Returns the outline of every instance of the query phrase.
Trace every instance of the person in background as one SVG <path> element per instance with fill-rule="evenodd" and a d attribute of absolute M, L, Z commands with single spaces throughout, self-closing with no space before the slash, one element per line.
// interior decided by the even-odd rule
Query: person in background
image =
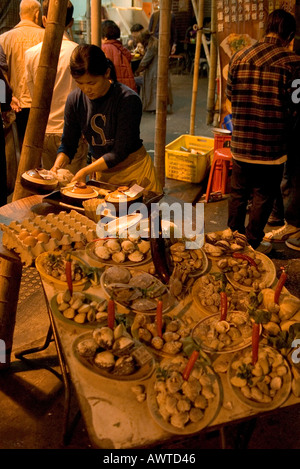
<path fill-rule="evenodd" d="M 153 13 L 152 14 L 149 21 L 149 27 L 148 25 L 149 32 L 152 32 L 157 39 L 159 36 L 159 25 L 160 9 L 159 11 L 160 0 L 152 0 Z M 171 12 L 171 18 L 170 41 L 170 54 L 173 55 L 176 53 L 177 45 L 177 36 L 176 19 L 174 13 Z"/>
<path fill-rule="evenodd" d="M 285 242 L 288 247 L 295 250 L 300 250 L 300 164 L 300 160 L 298 156 L 298 138 L 300 130 L 300 118 L 299 114 L 292 130 L 288 144 L 287 160 L 285 164 L 284 173 L 279 192 L 273 206 L 272 212 L 268 220 L 268 225 L 281 227 L 267 233 L 264 240 L 272 242 Z M 294 51 L 299 57 L 300 49 L 294 41 Z"/>
<path fill-rule="evenodd" d="M 135 91 L 138 91 L 135 83 L 134 76 L 131 66 L 131 55 L 130 51 L 123 46 L 120 40 L 121 33 L 118 25 L 114 21 L 110 20 L 106 20 L 102 22 L 101 29 L 103 41 L 101 47 L 107 58 L 109 58 L 113 63 L 115 68 L 117 79 L 120 83 L 122 83 L 126 85 Z"/>
<path fill-rule="evenodd" d="M 44 33 L 44 29 L 40 26 L 41 22 L 41 4 L 36 0 L 22 0 L 20 4 L 20 22 L 12 29 L 4 33 L 0 36 L 0 44 L 3 48 L 8 65 L 8 78 L 13 94 L 12 108 L 16 111 L 16 121 L 19 139 L 21 148 L 24 137 L 30 109 L 31 103 L 31 98 L 30 93 L 26 84 L 25 75 L 25 51 L 43 40 Z"/>
<path fill-rule="evenodd" d="M 138 23 L 135 23 L 130 29 L 131 34 L 130 35 L 127 41 L 126 48 L 131 51 L 134 51 L 137 47 L 138 43 L 137 39 L 138 39 L 140 33 L 144 31 L 144 26 Z"/>
<path fill-rule="evenodd" d="M 285 170 L 283 179 L 281 183 L 284 225 L 281 227 L 267 233 L 266 234 L 264 239 L 268 242 L 284 242 L 291 249 L 300 251 L 300 209 L 300 160 L 298 150 L 298 140 L 300 129 L 300 117 L 299 115 L 292 130 L 288 144 L 287 160 L 285 164 Z"/>
<path fill-rule="evenodd" d="M 6 56 L 3 49 L 1 45 L 0 46 L 0 68 L 6 79 L 7 81 L 8 75 L 8 65 L 6 60 Z"/>
<path fill-rule="evenodd" d="M 0 97 L 0 206 L 4 206 L 7 202 L 7 171 L 6 162 L 5 141 L 5 137 L 2 116 L 4 112 L 10 111 L 10 104 L 12 96 L 12 91 L 7 81 L 6 76 L 7 64 L 6 64 L 2 54 L 0 65 L 0 78 L 1 82 Z M 1 52 L 1 46 L 0 48 L 0 54 Z"/>
<path fill-rule="evenodd" d="M 20 19 L 19 14 L 19 10 L 20 0 L 1 0 L 0 11 L 0 34 L 1 34 L 13 28 L 18 23 Z"/>
<path fill-rule="evenodd" d="M 141 91 L 143 107 L 143 111 L 150 112 L 156 112 L 156 106 L 157 84 L 158 62 L 158 39 L 147 30 L 141 33 L 138 38 L 139 43 L 141 43 L 145 52 L 137 70 L 135 79 L 137 85 Z M 173 101 L 172 96 L 170 79 L 168 79 L 168 104 L 170 107 L 170 112 L 172 112 Z"/>
<path fill-rule="evenodd" d="M 150 156 L 146 151 L 140 136 L 140 125 L 142 114 L 142 105 L 140 97 L 132 89 L 113 79 L 110 68 L 112 63 L 98 46 L 82 44 L 76 47 L 71 55 L 70 66 L 71 73 L 79 88 L 70 93 L 66 101 L 64 130 L 56 161 L 52 169 L 54 171 L 68 164 L 74 157 L 81 134 L 83 133 L 90 146 L 93 161 L 74 176 L 73 181 L 86 182 L 87 177 L 95 173 L 98 180 L 121 186 L 130 186 L 136 182 L 146 190 L 161 193 L 161 188 L 156 176 L 154 166 Z"/>
<path fill-rule="evenodd" d="M 76 84 L 71 75 L 69 66 L 71 54 L 78 44 L 70 40 L 67 30 L 72 27 L 73 21 L 73 14 L 74 8 L 72 3 L 68 0 L 66 20 L 66 26 L 62 41 L 60 53 L 57 68 L 57 72 L 53 92 L 50 111 L 45 136 L 42 155 L 42 167 L 50 171 L 55 161 L 58 147 L 59 147 L 63 131 L 64 119 L 64 109 L 68 94 L 76 88 Z M 43 43 L 42 42 L 25 51 L 25 68 L 27 85 L 32 98 L 33 95 L 37 72 Z M 82 138 L 72 164 L 66 167 L 71 173 L 75 174 L 87 164 L 88 145 Z M 46 27 L 49 4 L 49 0 L 44 0 L 42 6 L 43 13 L 42 20 L 44 27 Z"/>
<path fill-rule="evenodd" d="M 296 24 L 294 16 L 282 9 L 277 9 L 270 14 L 267 21 L 265 37 L 255 44 L 238 51 L 230 60 L 226 93 L 231 102 L 233 127 L 231 146 L 233 161 L 228 219 L 228 226 L 234 231 L 245 233 L 249 243 L 253 248 L 266 254 L 272 249 L 272 243 L 263 240 L 264 230 L 282 179 L 284 163 L 287 159 L 288 144 L 294 120 L 294 113 L 299 111 L 292 99 L 292 83 L 300 74 L 300 58 L 288 48 L 295 34 Z M 252 195 L 252 204 L 249 211 L 249 220 L 246 227 L 245 223 L 247 206 Z"/>
<path fill-rule="evenodd" d="M 138 35 L 138 42 L 144 47 L 144 55 L 136 71 L 136 75 L 135 79 L 142 98 L 143 107 L 143 111 L 148 112 L 156 112 L 157 77 L 158 61 L 158 39 L 147 30 Z"/>

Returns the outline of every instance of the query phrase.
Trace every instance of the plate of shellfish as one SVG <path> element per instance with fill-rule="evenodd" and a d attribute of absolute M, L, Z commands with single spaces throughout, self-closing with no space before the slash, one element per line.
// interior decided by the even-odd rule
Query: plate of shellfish
<path fill-rule="evenodd" d="M 233 356 L 229 366 L 227 377 L 230 385 L 235 395 L 240 401 L 248 406 L 263 410 L 271 410 L 277 408 L 285 402 L 291 391 L 291 372 L 288 363 L 278 351 L 268 346 L 259 346 L 258 359 L 254 367 L 252 364 L 252 346 L 238 352 Z"/>
<path fill-rule="evenodd" d="M 157 305 L 160 299 L 163 305 L 162 308 L 164 313 L 172 307 L 175 300 L 170 294 L 166 286 L 161 281 L 151 274 L 138 269 L 133 269 L 123 266 L 108 266 L 102 275 L 100 281 L 101 285 L 108 297 L 113 298 L 115 302 L 134 312 L 141 312 L 144 314 L 156 314 Z"/>
<path fill-rule="evenodd" d="M 98 297 L 81 291 L 75 291 L 72 295 L 68 289 L 64 291 L 60 292 L 53 296 L 50 301 L 50 306 L 53 313 L 61 320 L 73 326 L 94 327 L 99 325 L 99 323 L 107 323 L 107 316 L 108 318 L 107 307 L 108 304 L 107 299 Z"/>
<path fill-rule="evenodd" d="M 123 381 L 129 381 L 142 380 L 150 377 L 154 370 L 154 359 L 147 349 L 132 338 L 123 323 L 119 323 L 114 329 L 104 326 L 96 328 L 91 332 L 83 334 L 76 338 L 73 344 L 73 351 L 75 356 L 80 363 L 89 370 L 105 378 Z"/>
<path fill-rule="evenodd" d="M 151 259 L 151 254 L 150 241 L 149 241 L 138 236 L 137 237 L 121 238 L 110 238 L 97 239 L 89 243 L 86 247 L 86 253 L 93 260 L 105 265 L 117 265 L 121 264 L 127 266 L 141 265 L 150 261 Z"/>
<path fill-rule="evenodd" d="M 206 352 L 215 353 L 224 353 L 235 352 L 251 345 L 252 337 L 252 322 L 248 313 L 240 311 L 232 311 L 227 313 L 226 320 L 220 320 L 220 314 L 218 313 L 203 319 L 195 326 L 192 333 L 192 337 L 197 344 Z"/>
<path fill-rule="evenodd" d="M 67 290 L 68 285 L 66 275 L 66 269 L 67 255 L 68 253 L 61 251 L 43 252 L 36 258 L 35 264 L 36 268 L 43 279 L 44 280 L 49 283 L 53 283 L 57 289 Z M 82 290 L 88 281 L 88 277 L 84 271 L 82 264 L 70 254 L 70 258 L 72 262 L 71 267 L 71 272 L 73 287 L 74 290 Z"/>
<path fill-rule="evenodd" d="M 217 266 L 220 270 L 225 273 L 228 280 L 233 286 L 235 288 L 241 289 L 248 292 L 252 291 L 254 282 L 258 285 L 260 289 L 267 288 L 273 285 L 276 278 L 276 269 L 272 260 L 267 256 L 262 253 L 253 250 L 249 250 L 242 253 L 235 254 L 231 257 L 218 260 Z"/>
<path fill-rule="evenodd" d="M 178 267 L 190 277 L 197 277 L 203 274 L 207 270 L 208 266 L 208 259 L 205 252 L 202 248 L 190 249 L 186 247 L 186 242 L 181 239 L 177 239 L 174 243 L 170 244 L 169 248 L 169 252 L 171 264 L 173 268 Z"/>
<path fill-rule="evenodd" d="M 158 332 L 157 321 L 153 316 L 145 315 L 141 313 L 137 313 L 131 327 L 132 336 L 142 343 L 153 353 L 162 357 L 173 357 L 183 352 L 183 340 L 190 335 L 191 331 L 190 327 L 185 325 L 181 319 L 167 315 L 163 315 L 162 322 L 162 332 L 161 337 Z"/>
<path fill-rule="evenodd" d="M 224 277 L 225 275 L 226 286 L 225 290 L 228 302 L 228 310 L 232 310 L 247 311 L 249 292 L 238 289 L 234 289 L 232 285 L 227 280 L 225 274 L 218 272 L 210 272 L 196 280 L 192 288 L 192 296 L 194 301 L 199 309 L 206 317 L 220 312 L 221 302 L 221 297 L 220 293 L 223 287 Z"/>
<path fill-rule="evenodd" d="M 205 234 L 205 240 L 203 248 L 207 256 L 212 259 L 216 259 L 222 257 L 230 255 L 234 252 L 243 252 L 249 245 L 246 236 L 236 231 L 232 231 L 229 227 L 226 230 L 214 232 L 209 233 Z"/>
<path fill-rule="evenodd" d="M 208 367 L 196 362 L 190 375 L 187 381 L 184 379 L 182 374 L 186 366 L 188 359 L 182 356 L 171 359 L 163 359 L 158 368 L 151 378 L 147 391 L 147 399 L 148 407 L 152 417 L 159 426 L 170 433 L 184 435 L 196 433 L 211 423 L 218 413 L 220 408 L 221 394 L 220 382 L 218 376 Z"/>

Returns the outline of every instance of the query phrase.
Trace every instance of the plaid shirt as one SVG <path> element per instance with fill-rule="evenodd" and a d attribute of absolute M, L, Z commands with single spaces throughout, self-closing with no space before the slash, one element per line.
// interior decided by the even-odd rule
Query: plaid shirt
<path fill-rule="evenodd" d="M 238 160 L 252 163 L 267 164 L 280 164 L 286 160 L 287 146 L 295 112 L 299 112 L 299 107 L 292 103 L 292 84 L 293 80 L 300 77 L 300 57 L 293 52 L 281 46 L 277 38 L 268 36 L 259 42 L 236 53 L 230 61 L 229 68 L 226 95 L 231 102 L 233 127 L 231 146 L 233 157 Z"/>

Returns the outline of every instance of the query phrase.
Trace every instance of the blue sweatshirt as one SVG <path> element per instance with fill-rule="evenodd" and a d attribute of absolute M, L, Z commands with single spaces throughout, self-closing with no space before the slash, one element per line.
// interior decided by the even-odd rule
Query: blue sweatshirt
<path fill-rule="evenodd" d="M 77 150 L 79 140 L 82 134 L 83 134 L 89 144 L 92 156 L 96 159 L 103 157 L 108 167 L 112 168 L 126 159 L 128 155 L 138 150 L 142 146 L 143 142 L 140 137 L 140 125 L 142 114 L 142 104 L 139 95 L 126 86 L 120 83 L 113 83 L 105 96 L 91 101 L 79 88 L 71 92 L 68 97 L 65 108 L 64 127 L 61 143 L 57 153 L 63 152 L 72 160 Z"/>

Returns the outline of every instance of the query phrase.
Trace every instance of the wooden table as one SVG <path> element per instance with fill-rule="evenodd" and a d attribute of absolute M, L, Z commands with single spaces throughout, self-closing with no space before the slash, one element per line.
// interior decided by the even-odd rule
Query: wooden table
<path fill-rule="evenodd" d="M 58 349 L 58 353 L 62 353 L 62 365 L 64 372 L 68 369 L 72 384 L 76 392 L 81 410 L 92 445 L 96 448 L 107 449 L 129 449 L 155 446 L 174 438 L 172 434 L 162 429 L 152 418 L 148 408 L 147 400 L 138 403 L 131 389 L 134 383 L 107 379 L 84 367 L 74 355 L 73 347 L 76 337 L 91 330 L 83 326 L 68 323 L 54 314 L 49 306 L 49 313 Z M 204 431 L 212 431 L 216 429 L 221 429 L 232 423 L 236 423 L 253 418 L 266 413 L 266 412 L 251 408 L 237 400 L 229 385 L 226 373 L 219 373 L 222 393 L 219 411 L 216 417 Z M 42 215 L 54 210 L 47 204 L 43 204 L 41 196 L 34 196 L 8 205 L 0 209 L 0 222 L 26 218 L 31 210 Z M 185 310 L 185 316 L 197 320 L 199 313 L 191 297 L 189 295 L 171 311 L 175 315 Z M 43 282 L 46 299 L 50 301 L 57 292 L 52 284 Z M 300 399 L 291 394 L 281 407 L 288 407 L 300 404 Z M 105 293 L 100 286 L 89 287 L 88 292 L 104 298 Z M 15 254 L 8 252 L 1 246 L 1 255 L 15 260 Z M 150 378 L 139 382 L 147 389 Z M 66 406 L 69 402 L 68 381 L 64 381 L 67 388 Z M 213 355 L 212 360 L 217 357 Z M 147 264 L 143 268 L 148 268 Z"/>

